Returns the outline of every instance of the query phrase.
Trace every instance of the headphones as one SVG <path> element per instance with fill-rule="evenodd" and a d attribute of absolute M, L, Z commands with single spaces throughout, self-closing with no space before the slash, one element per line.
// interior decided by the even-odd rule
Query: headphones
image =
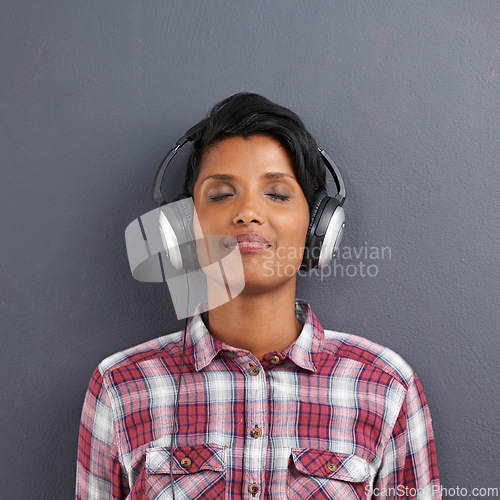
<path fill-rule="evenodd" d="M 179 270 L 188 270 L 196 268 L 197 264 L 195 241 L 192 225 L 193 206 L 187 202 L 188 194 L 182 193 L 175 198 L 175 203 L 167 204 L 161 191 L 161 185 L 169 165 L 179 150 L 183 145 L 196 139 L 197 135 L 205 129 L 207 124 L 207 118 L 192 127 L 180 138 L 169 152 L 161 164 L 156 174 L 153 187 L 153 200 L 160 209 L 160 233 L 167 255 L 174 266 Z M 325 267 L 337 255 L 345 226 L 345 214 L 343 206 L 346 196 L 345 186 L 339 170 L 335 163 L 325 151 L 318 148 L 320 155 L 325 166 L 332 176 L 337 188 L 337 194 L 332 198 L 323 190 L 316 193 L 310 207 L 310 221 L 307 233 L 303 258 L 301 269 L 306 270 Z"/>
<path fill-rule="evenodd" d="M 178 140 L 162 162 L 156 174 L 153 186 L 153 199 L 157 206 L 161 207 L 160 220 L 160 231 L 165 250 L 173 265 L 178 269 L 190 270 L 196 268 L 197 264 L 195 241 L 192 225 L 193 207 L 185 200 L 190 196 L 185 193 L 179 194 L 175 199 L 176 203 L 167 204 L 161 190 L 161 185 L 169 165 L 181 147 L 188 142 L 195 140 L 197 135 L 206 128 L 207 120 L 205 119 L 191 128 Z M 336 164 L 324 150 L 317 148 L 325 166 L 332 176 L 337 188 L 337 194 L 331 198 L 325 191 L 318 191 L 309 207 L 310 216 L 301 269 L 306 270 L 325 267 L 337 255 L 345 226 L 345 214 L 343 206 L 346 195 L 344 182 Z"/>

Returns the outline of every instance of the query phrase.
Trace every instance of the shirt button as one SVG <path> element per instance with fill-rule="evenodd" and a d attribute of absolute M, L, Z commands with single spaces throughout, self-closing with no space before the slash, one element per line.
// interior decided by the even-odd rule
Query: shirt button
<path fill-rule="evenodd" d="M 257 376 L 259 373 L 259 368 L 256 366 L 251 366 L 250 370 L 250 374 L 253 376 Z"/>
<path fill-rule="evenodd" d="M 251 485 L 250 483 L 248 490 L 251 495 L 254 496 L 259 492 L 259 487 L 256 483 L 252 483 Z"/>
<path fill-rule="evenodd" d="M 330 472 L 335 472 L 337 468 L 337 466 L 334 462 L 330 461 L 329 461 L 326 466 Z"/>
<path fill-rule="evenodd" d="M 276 355 L 274 355 L 270 358 L 270 362 L 275 365 L 276 365 L 280 362 L 280 358 Z"/>
<path fill-rule="evenodd" d="M 192 463 L 191 459 L 187 458 L 189 457 L 185 457 L 181 459 L 180 462 L 181 467 L 186 468 L 188 468 Z"/>
<path fill-rule="evenodd" d="M 250 432 L 250 436 L 253 438 L 257 439 L 257 438 L 261 437 L 262 433 L 261 429 L 256 425 Z"/>

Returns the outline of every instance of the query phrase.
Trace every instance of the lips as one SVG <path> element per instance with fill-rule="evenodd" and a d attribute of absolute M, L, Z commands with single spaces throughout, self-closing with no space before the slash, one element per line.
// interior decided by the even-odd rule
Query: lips
<path fill-rule="evenodd" d="M 258 233 L 253 232 L 251 233 L 246 233 L 237 235 L 224 242 L 225 246 L 230 249 L 234 249 L 238 245 L 239 251 L 244 253 L 249 252 L 253 252 L 262 250 L 268 248 L 272 246 L 268 240 Z"/>

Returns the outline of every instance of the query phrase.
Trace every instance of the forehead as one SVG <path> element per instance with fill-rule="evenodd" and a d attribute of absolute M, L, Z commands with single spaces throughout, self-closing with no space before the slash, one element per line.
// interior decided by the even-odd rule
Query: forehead
<path fill-rule="evenodd" d="M 264 174 L 269 171 L 282 172 L 295 177 L 293 166 L 288 153 L 278 141 L 268 136 L 262 135 L 252 135 L 247 137 L 237 136 L 226 138 L 215 144 L 203 154 L 199 178 L 216 173 L 239 175 Z"/>

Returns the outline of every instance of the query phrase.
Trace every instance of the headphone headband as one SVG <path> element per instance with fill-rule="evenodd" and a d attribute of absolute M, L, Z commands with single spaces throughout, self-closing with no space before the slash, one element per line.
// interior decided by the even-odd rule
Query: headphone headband
<path fill-rule="evenodd" d="M 344 182 L 341 175 L 339 170 L 335 163 L 331 158 L 326 152 L 325 150 L 318 148 L 323 160 L 323 162 L 331 174 L 335 182 L 337 189 L 338 193 L 334 198 L 338 201 L 340 206 L 342 206 L 345 200 L 346 196 L 346 192 Z"/>

